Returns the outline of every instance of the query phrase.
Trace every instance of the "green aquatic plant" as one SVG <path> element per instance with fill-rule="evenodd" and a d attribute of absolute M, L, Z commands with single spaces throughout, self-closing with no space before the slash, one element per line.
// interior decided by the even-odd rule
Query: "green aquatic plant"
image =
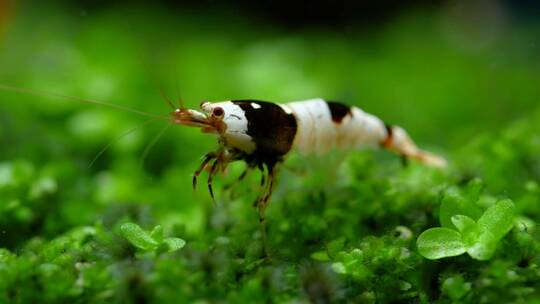
<path fill-rule="evenodd" d="M 129 241 L 135 247 L 143 251 L 162 251 L 173 252 L 183 248 L 186 243 L 183 239 L 172 237 L 164 238 L 164 234 L 162 226 L 158 225 L 153 228 L 151 232 L 144 231 L 138 224 L 128 222 L 130 223 L 125 223 L 120 226 L 121 235 Z"/>
<path fill-rule="evenodd" d="M 455 229 L 445 227 L 431 228 L 425 231 L 418 237 L 417 244 L 419 252 L 425 257 L 429 259 L 438 259 L 460 255 L 466 252 L 473 258 L 479 260 L 486 260 L 491 258 L 495 251 L 497 244 L 510 230 L 514 224 L 514 204 L 510 199 L 505 199 L 497 202 L 486 210 L 476 221 L 472 218 L 463 214 L 451 215 L 450 220 Z M 453 207 L 445 207 L 445 217 L 449 216 L 448 212 Z M 443 201 L 443 206 L 441 206 L 441 214 L 444 205 L 451 204 L 449 201 Z"/>

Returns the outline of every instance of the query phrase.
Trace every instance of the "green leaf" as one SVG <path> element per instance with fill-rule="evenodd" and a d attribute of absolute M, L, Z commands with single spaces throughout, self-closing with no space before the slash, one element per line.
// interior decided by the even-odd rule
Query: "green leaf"
<path fill-rule="evenodd" d="M 474 202 L 464 198 L 456 191 L 449 191 L 445 196 L 442 201 L 439 213 L 439 219 L 442 227 L 451 228 L 456 228 L 452 222 L 451 217 L 455 215 L 465 215 L 475 220 L 479 218 L 482 214 L 482 211 Z"/>
<path fill-rule="evenodd" d="M 496 248 L 497 240 L 491 232 L 487 231 L 483 231 L 478 237 L 474 243 L 467 248 L 467 253 L 473 258 L 479 260 L 487 260 L 491 258 L 494 253 Z"/>
<path fill-rule="evenodd" d="M 8 250 L 4 248 L 0 248 L 0 263 L 7 263 L 12 261 L 16 259 L 16 255 Z"/>
<path fill-rule="evenodd" d="M 134 223 L 125 223 L 120 226 L 121 235 L 129 241 L 134 246 L 143 250 L 152 250 L 156 249 L 159 245 L 150 235 L 139 226 Z"/>
<path fill-rule="evenodd" d="M 513 227 L 514 215 L 514 210 L 515 208 L 513 203 L 510 199 L 506 199 L 498 202 L 492 206 L 488 208 L 478 221 L 478 225 L 484 230 L 492 233 L 495 240 L 499 240 Z"/>
<path fill-rule="evenodd" d="M 332 263 L 331 267 L 333 271 L 339 274 L 343 274 L 347 273 L 347 272 L 346 268 L 344 264 L 340 262 L 334 262 L 336 263 Z"/>
<path fill-rule="evenodd" d="M 186 243 L 185 240 L 178 238 L 167 238 L 162 242 L 166 245 L 168 253 L 169 252 L 173 252 L 183 248 L 184 247 Z"/>
<path fill-rule="evenodd" d="M 163 233 L 163 229 L 161 225 L 158 225 L 154 227 L 150 234 L 150 237 L 156 241 L 158 243 L 162 243 L 163 241 L 164 234 Z"/>
<path fill-rule="evenodd" d="M 469 248 L 476 245 L 482 234 L 482 230 L 478 224 L 474 220 L 467 216 L 461 215 L 456 215 L 451 218 L 452 222 L 457 228 L 461 234 L 461 237 L 464 244 Z"/>
<path fill-rule="evenodd" d="M 38 180 L 34 182 L 34 183 L 31 187 L 29 193 L 29 197 L 32 199 L 38 199 L 44 196 L 55 193 L 56 192 L 58 187 L 57 184 L 56 180 L 51 177 L 43 177 Z"/>
<path fill-rule="evenodd" d="M 439 228 L 432 228 L 425 231 L 417 238 L 417 246 L 421 255 L 429 259 L 436 259 L 460 255 L 466 252 L 466 247 L 462 240 L 460 233 L 451 229 L 437 227 Z"/>
<path fill-rule="evenodd" d="M 326 244 L 326 249 L 329 257 L 335 257 L 338 253 L 340 251 L 344 248 L 345 242 L 345 238 L 341 237 Z"/>
<path fill-rule="evenodd" d="M 471 283 L 465 281 L 462 275 L 455 275 L 444 280 L 441 289 L 443 293 L 448 295 L 452 300 L 457 301 L 464 297 L 465 295 L 471 291 Z"/>
<path fill-rule="evenodd" d="M 325 251 L 318 251 L 313 253 L 309 256 L 313 259 L 317 261 L 326 262 L 330 261 L 330 258 L 327 252 Z"/>
<path fill-rule="evenodd" d="M 476 222 L 472 219 L 469 217 L 465 215 L 455 215 L 451 217 L 451 221 L 453 224 L 458 230 L 458 231 L 462 233 L 476 229 L 478 226 Z"/>
<path fill-rule="evenodd" d="M 464 194 L 467 199 L 471 202 L 475 202 L 479 199 L 484 187 L 484 184 L 482 180 L 478 178 L 473 178 L 467 185 L 464 190 Z"/>

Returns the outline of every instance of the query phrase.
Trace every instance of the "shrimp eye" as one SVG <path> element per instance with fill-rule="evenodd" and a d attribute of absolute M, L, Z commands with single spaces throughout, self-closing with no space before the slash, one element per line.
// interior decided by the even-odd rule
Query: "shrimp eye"
<path fill-rule="evenodd" d="M 212 114 L 214 115 L 212 116 L 218 117 L 222 117 L 224 115 L 224 111 L 223 108 L 219 107 L 215 107 L 217 108 L 214 108 Z"/>

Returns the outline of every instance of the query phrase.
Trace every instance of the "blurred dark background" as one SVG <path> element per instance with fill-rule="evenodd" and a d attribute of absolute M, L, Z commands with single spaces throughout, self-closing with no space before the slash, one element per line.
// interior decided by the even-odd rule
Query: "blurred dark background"
<path fill-rule="evenodd" d="M 536 19 L 540 10 L 540 5 L 537 1 L 531 0 L 516 1 L 504 0 L 493 1 L 483 0 L 465 1 L 423 0 L 409 1 L 401 0 L 393 1 L 389 0 L 379 1 L 316 1 L 312 2 L 292 1 L 273 1 L 269 0 L 259 1 L 249 1 L 245 0 L 233 1 L 192 0 L 176 1 L 154 1 L 150 4 L 146 1 L 101 1 L 83 0 L 78 1 L 59 0 L 51 2 L 56 5 L 88 12 L 92 12 L 117 7 L 149 6 L 158 7 L 180 13 L 187 11 L 218 11 L 228 17 L 237 13 L 237 17 L 257 19 L 268 24 L 289 28 L 322 27 L 339 30 L 341 28 L 349 26 L 376 26 L 389 22 L 403 14 L 420 9 L 433 11 L 445 9 L 451 7 L 461 7 L 464 13 L 477 14 L 482 10 L 499 9 L 514 17 Z M 32 6 L 36 5 L 40 2 L 5 0 L 1 0 L 3 11 L 26 6 L 25 2 Z"/>
<path fill-rule="evenodd" d="M 315 26 L 339 29 L 344 26 L 374 26 L 390 22 L 394 18 L 411 10 L 423 9 L 428 10 L 437 10 L 447 6 L 468 6 L 468 8 L 488 9 L 494 6 L 499 7 L 510 14 L 524 18 L 535 19 L 540 11 L 540 4 L 535 0 L 513 1 L 508 0 L 494 1 L 483 0 L 467 1 L 459 1 L 425 0 L 407 1 L 403 0 L 363 1 L 311 1 L 313 2 L 276 0 L 251 1 L 245 0 L 233 1 L 185 0 L 183 1 L 153 1 L 153 5 L 157 5 L 180 12 L 186 9 L 199 10 L 220 10 L 227 15 L 236 13 L 241 15 L 259 19 L 264 22 L 289 28 L 311 27 Z M 81 1 L 64 1 L 64 5 L 74 5 L 83 10 L 98 10 L 117 5 L 143 5 L 146 1 L 96 1 L 85 0 Z"/>

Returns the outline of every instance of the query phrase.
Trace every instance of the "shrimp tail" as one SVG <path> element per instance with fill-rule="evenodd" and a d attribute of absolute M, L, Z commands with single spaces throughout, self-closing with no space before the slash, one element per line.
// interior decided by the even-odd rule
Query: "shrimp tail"
<path fill-rule="evenodd" d="M 424 164 L 432 167 L 441 168 L 447 167 L 448 163 L 446 159 L 430 152 L 419 149 L 404 129 L 398 126 L 387 126 L 387 137 L 382 146 L 387 149 L 397 152 L 407 158 L 416 160 Z"/>

